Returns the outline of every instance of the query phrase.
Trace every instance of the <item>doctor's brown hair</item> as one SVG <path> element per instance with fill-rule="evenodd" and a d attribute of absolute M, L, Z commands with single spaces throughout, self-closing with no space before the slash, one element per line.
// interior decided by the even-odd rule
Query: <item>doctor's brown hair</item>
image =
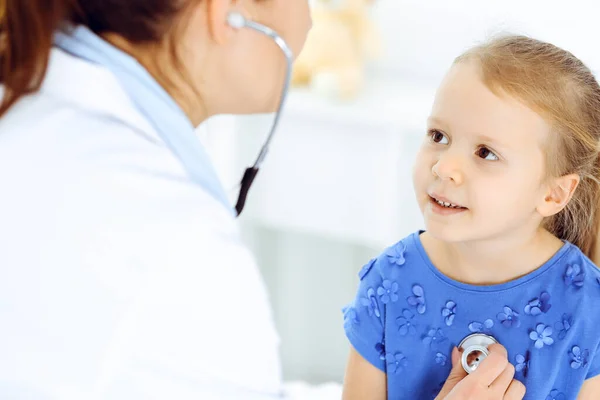
<path fill-rule="evenodd" d="M 544 221 L 544 227 L 559 238 L 575 244 L 589 257 L 598 260 L 597 247 L 600 210 L 600 87 L 591 71 L 574 55 L 554 45 L 523 36 L 505 36 L 476 47 L 456 59 L 456 63 L 474 61 L 480 66 L 482 80 L 490 90 L 500 96 L 507 94 L 519 100 L 543 117 L 554 130 L 549 144 L 545 144 L 547 178 L 575 174 L 579 175 L 580 182 L 567 206 L 557 214 Z"/>
<path fill-rule="evenodd" d="M 22 96 L 38 90 L 46 73 L 53 39 L 53 33 L 65 23 L 72 23 L 85 25 L 97 34 L 112 33 L 120 35 L 133 44 L 148 44 L 157 43 L 168 37 L 178 25 L 175 21 L 191 0 L 0 0 L 0 81 L 4 86 L 3 98 L 0 107 L 0 116 L 4 115 Z M 168 43 L 175 62 L 177 59 L 174 43 Z"/>

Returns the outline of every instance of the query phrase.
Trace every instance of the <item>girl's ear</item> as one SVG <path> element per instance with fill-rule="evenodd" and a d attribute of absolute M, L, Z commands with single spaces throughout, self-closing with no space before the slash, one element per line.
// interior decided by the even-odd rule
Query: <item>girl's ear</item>
<path fill-rule="evenodd" d="M 570 174 L 554 179 L 550 184 L 543 200 L 537 208 L 537 211 L 544 217 L 549 217 L 556 214 L 566 207 L 566 206 L 571 199 L 580 181 L 579 175 L 575 174 Z"/>

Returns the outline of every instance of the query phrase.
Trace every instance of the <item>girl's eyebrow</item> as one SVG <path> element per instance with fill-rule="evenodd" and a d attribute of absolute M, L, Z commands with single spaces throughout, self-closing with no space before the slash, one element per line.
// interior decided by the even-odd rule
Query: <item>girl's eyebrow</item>
<path fill-rule="evenodd" d="M 443 120 L 439 118 L 434 116 L 430 116 L 427 121 L 430 124 L 446 126 L 447 128 L 447 126 L 443 121 Z"/>
<path fill-rule="evenodd" d="M 503 143 L 494 138 L 491 137 L 487 135 L 481 134 L 477 135 L 477 139 L 481 141 L 481 142 L 488 143 L 494 146 L 494 147 L 498 146 L 499 147 L 505 148 L 510 147 L 505 143 Z"/>

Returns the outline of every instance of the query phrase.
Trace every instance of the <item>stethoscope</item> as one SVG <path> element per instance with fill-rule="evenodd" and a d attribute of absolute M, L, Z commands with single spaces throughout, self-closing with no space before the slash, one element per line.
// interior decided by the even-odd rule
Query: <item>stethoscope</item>
<path fill-rule="evenodd" d="M 474 333 L 464 338 L 458 346 L 459 350 L 462 350 L 461 360 L 461 364 L 464 370 L 469 374 L 474 372 L 489 354 L 489 346 L 499 342 L 492 336 L 480 333 Z"/>
<path fill-rule="evenodd" d="M 286 74 L 279 105 L 275 115 L 273 124 L 268 135 L 254 164 L 246 169 L 241 182 L 241 186 L 237 202 L 235 207 L 238 217 L 241 213 L 245 204 L 249 190 L 268 152 L 270 143 L 276 130 L 287 95 L 289 89 L 291 78 L 293 57 L 293 53 L 285 41 L 273 30 L 263 25 L 247 19 L 238 12 L 231 12 L 228 16 L 228 24 L 235 29 L 249 28 L 254 30 L 269 37 L 277 44 L 284 54 L 286 61 Z"/>

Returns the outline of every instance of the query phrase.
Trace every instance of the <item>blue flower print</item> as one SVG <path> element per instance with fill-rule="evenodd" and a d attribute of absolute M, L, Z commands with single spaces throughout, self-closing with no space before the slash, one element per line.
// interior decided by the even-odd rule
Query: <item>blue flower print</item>
<path fill-rule="evenodd" d="M 437 329 L 431 328 L 427 333 L 427 335 L 423 336 L 422 340 L 425 344 L 431 346 L 429 347 L 434 347 L 436 344 L 444 342 L 447 338 L 441 330 L 442 329 Z"/>
<path fill-rule="evenodd" d="M 564 283 L 568 286 L 573 286 L 579 290 L 583 286 L 585 278 L 585 270 L 581 266 L 577 264 L 572 265 L 568 265 L 565 272 L 563 279 L 564 279 Z"/>
<path fill-rule="evenodd" d="M 530 365 L 530 354 L 529 349 L 524 356 L 520 354 L 517 354 L 515 358 L 516 362 L 515 366 L 515 370 L 518 372 L 522 372 L 524 377 L 527 378 L 528 373 Z"/>
<path fill-rule="evenodd" d="M 570 365 L 574 369 L 578 369 L 587 366 L 588 362 L 589 354 L 589 350 L 582 351 L 579 346 L 574 346 L 569 352 L 571 359 Z"/>
<path fill-rule="evenodd" d="M 360 303 L 367 308 L 369 316 L 375 315 L 379 319 L 381 315 L 375 294 L 374 288 L 369 288 L 367 291 L 367 297 L 360 297 Z"/>
<path fill-rule="evenodd" d="M 387 370 L 388 373 L 396 373 L 402 372 L 404 368 L 408 366 L 408 361 L 404 355 L 400 352 L 394 353 L 396 354 L 388 353 L 386 354 Z"/>
<path fill-rule="evenodd" d="M 424 314 L 426 310 L 426 306 L 423 288 L 419 285 L 413 285 L 412 291 L 414 295 L 407 298 L 408 304 L 416 308 L 419 314 Z"/>
<path fill-rule="evenodd" d="M 530 315 L 535 316 L 539 315 L 543 313 L 547 313 L 551 307 L 550 300 L 550 295 L 546 292 L 542 292 L 539 298 L 532 299 L 526 306 L 524 310 L 526 314 Z"/>
<path fill-rule="evenodd" d="M 536 349 L 540 349 L 544 347 L 544 345 L 548 346 L 553 344 L 554 342 L 551 336 L 553 332 L 552 327 L 545 325 L 541 323 L 536 326 L 535 331 L 531 330 L 529 335 L 530 339 L 534 341 Z"/>
<path fill-rule="evenodd" d="M 360 324 L 359 323 L 358 315 L 355 308 L 350 306 L 345 306 L 342 311 L 344 315 L 345 318 L 352 322 L 352 324 L 356 325 Z"/>
<path fill-rule="evenodd" d="M 447 301 L 446 305 L 445 306 L 442 310 L 442 315 L 445 319 L 445 322 L 447 326 L 451 326 L 453 323 L 455 317 L 456 309 L 456 303 L 452 301 Z"/>
<path fill-rule="evenodd" d="M 372 268 L 376 261 L 375 257 L 374 259 L 370 260 L 368 263 L 363 266 L 358 275 L 360 280 L 363 280 L 364 278 Z"/>
<path fill-rule="evenodd" d="M 550 392 L 550 393 L 546 398 L 545 400 L 566 400 L 566 396 L 562 393 L 555 389 Z"/>
<path fill-rule="evenodd" d="M 492 319 L 488 319 L 483 322 L 484 323 L 478 322 L 476 321 L 469 324 L 469 330 L 474 333 L 491 333 L 491 329 L 494 325 L 494 321 Z"/>
<path fill-rule="evenodd" d="M 563 340 L 566 336 L 573 324 L 573 317 L 569 315 L 565 314 L 563 314 L 561 320 L 555 324 L 555 328 L 558 332 L 558 339 Z"/>
<path fill-rule="evenodd" d="M 384 338 L 381 343 L 376 343 L 375 348 L 377 352 L 378 350 L 380 360 L 385 361 L 386 359 L 385 340 Z"/>
<path fill-rule="evenodd" d="M 396 322 L 399 328 L 399 333 L 401 336 L 405 336 L 408 334 L 413 335 L 416 333 L 416 329 L 417 325 L 413 321 L 415 316 L 409 309 L 404 309 L 401 317 L 396 318 Z"/>
<path fill-rule="evenodd" d="M 520 326 L 520 321 L 519 316 L 520 314 L 510 308 L 511 307 L 506 306 L 503 308 L 503 312 L 498 313 L 497 316 L 498 319 L 502 325 L 508 328 L 514 327 L 517 328 Z"/>
<path fill-rule="evenodd" d="M 380 297 L 380 299 L 383 304 L 387 304 L 391 302 L 395 302 L 398 301 L 399 297 L 397 293 L 399 286 L 397 282 L 393 282 L 385 279 L 382 283 L 382 286 L 378 287 L 377 293 Z"/>
<path fill-rule="evenodd" d="M 442 366 L 445 366 L 447 361 L 447 356 L 439 352 L 437 352 L 435 357 L 436 363 Z"/>
<path fill-rule="evenodd" d="M 403 242 L 399 242 L 399 243 L 391 247 L 386 251 L 386 255 L 390 263 L 394 266 L 403 266 L 405 263 L 405 258 L 404 256 L 406 251 L 406 247 Z"/>

